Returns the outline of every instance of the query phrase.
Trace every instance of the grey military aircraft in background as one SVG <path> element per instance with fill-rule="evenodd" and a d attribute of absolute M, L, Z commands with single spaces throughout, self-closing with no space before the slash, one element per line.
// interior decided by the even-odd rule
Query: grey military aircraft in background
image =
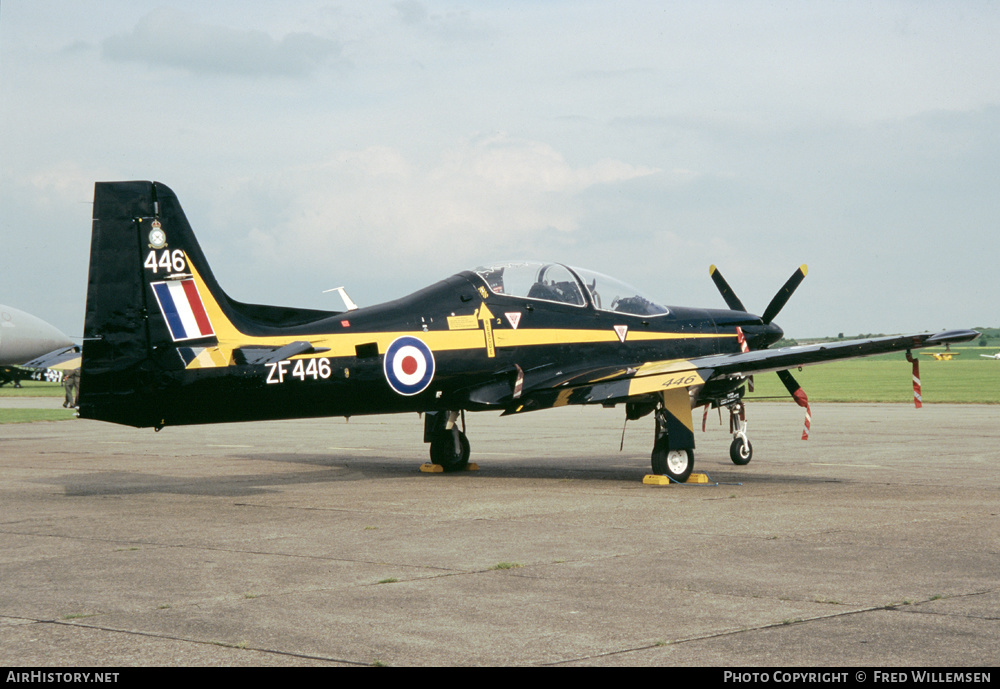
<path fill-rule="evenodd" d="M 8 306 L 0 305 L 0 385 L 12 382 L 17 386 L 21 379 L 30 377 L 31 372 L 18 367 L 43 357 L 46 364 L 54 364 L 56 359 L 52 359 L 49 355 L 65 355 L 57 358 L 61 361 L 75 348 L 70 338 L 52 325 L 32 315 Z"/>

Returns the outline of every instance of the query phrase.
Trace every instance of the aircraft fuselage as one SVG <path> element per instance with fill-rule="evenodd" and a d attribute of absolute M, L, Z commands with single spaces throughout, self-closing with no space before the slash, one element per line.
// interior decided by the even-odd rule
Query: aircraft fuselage
<path fill-rule="evenodd" d="M 530 387 L 545 380 L 549 386 L 572 385 L 576 374 L 595 371 L 595 361 L 610 373 L 638 361 L 661 361 L 740 351 L 736 330 L 739 324 L 756 347 L 780 339 L 780 329 L 744 312 L 668 306 L 668 314 L 644 316 L 599 310 L 588 300 L 582 307 L 490 293 L 476 274 L 468 270 L 400 299 L 293 326 L 255 327 L 246 337 L 260 342 L 268 355 L 293 342 L 311 342 L 315 351 L 282 358 L 255 359 L 255 347 L 239 347 L 225 357 L 246 362 L 223 366 L 193 364 L 177 356 L 178 343 L 158 348 L 127 377 L 147 381 L 142 398 L 124 395 L 109 416 L 105 403 L 99 417 L 84 403 L 80 415 L 139 426 L 158 426 L 251 420 L 453 410 L 516 410 L 515 385 Z M 211 363 L 196 339 L 185 349 Z M 401 353 L 392 345 L 403 337 L 414 339 Z M 114 399 L 114 385 L 102 397 L 103 403 Z"/>

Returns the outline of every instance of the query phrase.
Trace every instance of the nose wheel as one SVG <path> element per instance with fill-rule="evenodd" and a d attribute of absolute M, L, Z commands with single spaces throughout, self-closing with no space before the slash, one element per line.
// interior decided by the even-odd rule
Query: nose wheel
<path fill-rule="evenodd" d="M 736 403 L 729 407 L 730 415 L 730 429 L 733 434 L 734 438 L 730 446 L 730 458 L 734 464 L 742 466 L 747 464 L 752 460 L 753 449 L 746 433 L 747 424 L 745 417 L 745 406 L 741 403 Z"/>
<path fill-rule="evenodd" d="M 752 444 L 745 438 L 735 438 L 730 447 L 730 456 L 733 463 L 740 466 L 748 464 L 751 461 L 753 452 Z"/>

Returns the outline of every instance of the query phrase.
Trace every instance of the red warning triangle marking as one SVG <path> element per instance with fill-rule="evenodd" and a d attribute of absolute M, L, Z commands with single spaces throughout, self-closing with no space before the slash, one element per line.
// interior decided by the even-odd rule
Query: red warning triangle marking
<path fill-rule="evenodd" d="M 624 343 L 626 339 L 628 327 L 627 325 L 615 325 L 614 329 L 620 341 L 620 342 Z"/>
<path fill-rule="evenodd" d="M 521 312 L 506 312 L 504 315 L 510 324 L 512 328 L 516 330 L 518 327 L 521 316 Z"/>

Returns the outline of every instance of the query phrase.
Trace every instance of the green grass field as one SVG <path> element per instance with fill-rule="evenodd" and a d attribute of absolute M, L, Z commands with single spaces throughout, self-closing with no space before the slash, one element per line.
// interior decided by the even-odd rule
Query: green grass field
<path fill-rule="evenodd" d="M 27 380 L 21 382 L 21 388 L 14 388 L 12 383 L 0 387 L 0 397 L 59 397 L 64 396 L 65 391 L 62 385 L 58 383 L 52 383 Z"/>
<path fill-rule="evenodd" d="M 910 364 L 902 353 L 804 367 L 802 371 L 792 370 L 793 374 L 805 391 L 810 401 L 835 402 L 912 402 L 913 396 Z M 961 354 L 950 361 L 941 361 L 919 354 L 923 403 L 977 403 L 1000 404 L 1000 360 L 982 358 L 979 354 L 994 354 L 994 349 L 975 346 L 951 349 Z M 792 401 L 776 374 L 755 375 L 755 391 L 747 400 L 772 397 Z M 931 348 L 920 352 L 941 352 L 944 348 Z"/>
<path fill-rule="evenodd" d="M 37 422 L 38 421 L 59 421 L 74 419 L 75 410 L 63 409 L 0 408 L 0 424 Z M 22 381 L 20 388 L 15 388 L 10 384 L 0 387 L 0 398 L 36 398 L 41 397 L 50 398 L 54 397 L 63 398 L 65 394 L 62 384 L 33 381 Z"/>
<path fill-rule="evenodd" d="M 69 420 L 74 418 L 75 410 L 65 409 L 0 409 L 0 424 L 20 423 L 24 423 L 44 421 L 60 421 Z"/>

